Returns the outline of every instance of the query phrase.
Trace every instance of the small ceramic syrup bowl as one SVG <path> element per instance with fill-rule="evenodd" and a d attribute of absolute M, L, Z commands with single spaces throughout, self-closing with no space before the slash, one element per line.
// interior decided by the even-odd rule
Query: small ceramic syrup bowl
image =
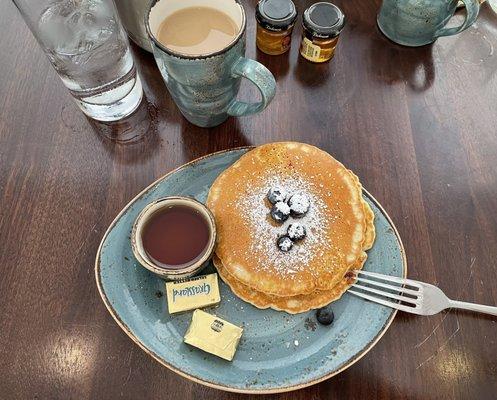
<path fill-rule="evenodd" d="M 131 244 L 134 255 L 139 262 L 143 267 L 167 280 L 178 280 L 190 277 L 200 272 L 203 268 L 207 266 L 214 252 L 217 234 L 214 217 L 209 209 L 203 204 L 192 198 L 177 196 L 172 196 L 159 199 L 147 205 L 140 213 L 134 222 L 131 237 Z M 179 268 L 172 266 L 168 269 L 166 265 L 161 265 L 148 255 L 142 239 L 145 226 L 156 213 L 166 208 L 171 208 L 177 206 L 186 207 L 196 211 L 203 217 L 208 228 L 209 234 L 207 245 L 199 255 L 191 263 L 187 263 Z"/>

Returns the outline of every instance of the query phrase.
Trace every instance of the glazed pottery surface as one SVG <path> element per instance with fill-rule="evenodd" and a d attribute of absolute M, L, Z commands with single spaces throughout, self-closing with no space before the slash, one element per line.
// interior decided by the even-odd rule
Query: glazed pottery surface
<path fill-rule="evenodd" d="M 171 95 L 184 117 L 192 123 L 201 127 L 210 127 L 218 125 L 226 120 L 230 116 L 238 117 L 257 113 L 266 108 L 275 95 L 276 83 L 272 74 L 265 66 L 253 60 L 244 57 L 246 36 L 246 19 L 243 7 L 234 0 L 219 0 L 221 4 L 235 6 L 239 13 L 238 20 L 240 30 L 232 43 L 222 50 L 210 54 L 195 56 L 189 56 L 172 51 L 163 46 L 156 38 L 156 34 L 159 24 L 157 14 L 162 15 L 167 13 L 169 3 L 175 6 L 174 2 L 179 0 L 152 1 L 147 17 L 147 28 L 156 62 Z M 236 100 L 242 77 L 247 78 L 257 87 L 261 95 L 261 102 L 250 103 Z M 156 7 L 164 7 L 164 12 Z"/>
<path fill-rule="evenodd" d="M 473 24 L 477 18 L 479 10 L 479 0 L 462 0 L 466 9 L 466 17 L 463 23 L 459 26 L 451 28 L 445 28 L 445 26 L 456 11 L 458 0 L 383 0 L 377 20 L 378 26 L 383 33 L 391 40 L 402 45 L 409 46 L 421 46 L 434 42 L 438 37 L 454 35 L 463 31 Z"/>
<path fill-rule="evenodd" d="M 128 204 L 111 224 L 102 241 L 96 258 L 96 277 L 99 291 L 110 313 L 131 339 L 162 364 L 183 376 L 200 383 L 229 391 L 262 393 L 288 391 L 311 385 L 337 374 L 356 362 L 370 350 L 387 330 L 395 315 L 395 310 L 346 294 L 331 305 L 336 319 L 329 327 L 317 323 L 314 311 L 293 315 L 268 309 L 261 310 L 241 300 L 233 294 L 227 285 L 220 281 L 221 305 L 205 310 L 245 329 L 233 361 L 229 362 L 185 344 L 182 339 L 191 320 L 191 312 L 178 315 L 169 315 L 164 294 L 164 281 L 156 275 L 139 265 L 132 252 L 130 237 L 134 221 L 143 208 L 151 202 L 162 197 L 175 195 L 192 196 L 203 203 L 214 179 L 249 149 L 243 148 L 213 154 L 185 165 L 153 183 Z M 365 270 L 401 277 L 406 275 L 406 261 L 401 241 L 391 220 L 375 199 L 365 192 L 364 197 L 374 211 L 377 237 L 374 246 L 368 253 Z M 204 272 L 214 271 L 212 264 Z"/>

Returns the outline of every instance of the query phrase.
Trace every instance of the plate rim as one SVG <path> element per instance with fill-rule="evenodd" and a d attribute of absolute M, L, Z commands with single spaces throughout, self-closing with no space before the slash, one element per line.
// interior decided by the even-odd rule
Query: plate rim
<path fill-rule="evenodd" d="M 108 311 L 118 325 L 128 336 L 137 345 L 150 356 L 162 365 L 181 376 L 189 380 L 202 385 L 224 391 L 248 394 L 270 394 L 294 391 L 320 383 L 342 372 L 363 358 L 377 343 L 385 334 L 392 323 L 397 313 L 397 309 L 394 309 L 378 334 L 358 353 L 339 369 L 312 380 L 294 385 L 268 389 L 245 388 L 245 389 L 223 385 L 195 377 L 173 366 L 154 352 L 146 347 L 131 331 L 111 305 L 102 286 L 100 270 L 100 259 L 103 243 L 120 218 L 131 205 L 140 197 L 147 193 L 150 189 L 169 176 L 193 164 L 210 157 L 222 154 L 246 149 L 251 150 L 258 146 L 241 146 L 210 153 L 192 160 L 175 168 L 157 179 L 143 189 L 125 205 L 109 225 L 102 238 L 97 250 L 95 264 L 95 277 L 98 291 L 101 298 Z M 399 244 L 402 261 L 404 279 L 407 275 L 407 260 L 403 243 L 395 225 L 390 217 L 379 202 L 366 189 L 362 188 L 363 192 L 373 201 L 376 207 L 380 210 L 387 220 L 392 229 Z"/>

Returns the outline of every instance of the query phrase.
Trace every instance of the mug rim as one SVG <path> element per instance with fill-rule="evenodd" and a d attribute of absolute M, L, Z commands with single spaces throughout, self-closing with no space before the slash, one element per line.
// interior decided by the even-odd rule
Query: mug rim
<path fill-rule="evenodd" d="M 198 59 L 205 59 L 222 54 L 226 52 L 230 49 L 236 45 L 245 32 L 246 28 L 246 14 L 243 6 L 239 0 L 232 0 L 240 7 L 242 15 L 242 21 L 241 26 L 237 35 L 233 39 L 227 46 L 220 50 L 200 55 L 191 55 L 182 53 L 169 49 L 160 43 L 157 38 L 153 35 L 151 31 L 149 22 L 151 10 L 155 4 L 162 0 L 150 0 L 145 17 L 145 23 L 147 34 L 150 40 L 152 40 L 153 44 L 159 48 L 164 52 L 175 57 L 180 58 L 193 60 Z"/>

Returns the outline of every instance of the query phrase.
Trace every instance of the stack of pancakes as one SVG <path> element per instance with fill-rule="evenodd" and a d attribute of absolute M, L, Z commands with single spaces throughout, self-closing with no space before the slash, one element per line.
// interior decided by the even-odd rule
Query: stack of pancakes
<path fill-rule="evenodd" d="M 362 197 L 362 188 L 358 178 L 349 170 L 327 153 L 313 146 L 291 142 L 265 144 L 248 152 L 216 179 L 209 192 L 207 204 L 215 216 L 218 235 L 214 263 L 221 277 L 237 296 L 259 308 L 272 308 L 294 314 L 322 307 L 341 297 L 353 281 L 347 272 L 354 269 L 361 269 L 367 257 L 365 251 L 371 248 L 375 239 L 374 214 Z M 305 195 L 310 201 L 309 211 L 301 217 L 294 216 L 282 223 L 274 221 L 270 216 L 271 204 L 267 198 L 268 191 L 276 186 L 282 188 L 291 195 L 297 193 Z M 286 233 L 289 225 L 295 222 L 302 224 L 308 233 L 304 239 L 295 243 L 288 253 L 279 249 L 277 239 Z"/>

